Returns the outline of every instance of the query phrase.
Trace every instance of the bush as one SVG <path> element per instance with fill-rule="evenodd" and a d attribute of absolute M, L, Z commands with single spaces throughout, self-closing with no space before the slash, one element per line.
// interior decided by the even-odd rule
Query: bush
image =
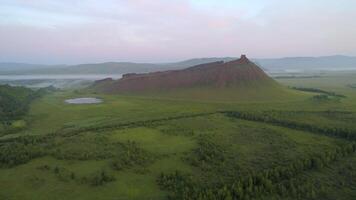
<path fill-rule="evenodd" d="M 138 147 L 138 145 L 134 142 L 129 141 L 125 144 L 123 144 L 123 148 L 122 150 L 117 157 L 113 160 L 111 164 L 112 168 L 116 170 L 120 170 L 138 165 L 143 167 L 152 162 L 154 159 L 152 155 Z"/>
<path fill-rule="evenodd" d="M 115 181 L 115 177 L 111 174 L 104 170 L 99 170 L 101 171 L 96 172 L 91 175 L 87 177 L 84 177 L 80 180 L 82 180 L 82 183 L 84 183 L 88 184 L 92 186 L 101 186 L 107 183 Z"/>

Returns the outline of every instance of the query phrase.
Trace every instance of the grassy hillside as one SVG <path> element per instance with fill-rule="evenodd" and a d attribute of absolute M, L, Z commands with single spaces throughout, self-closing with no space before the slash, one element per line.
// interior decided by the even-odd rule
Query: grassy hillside
<path fill-rule="evenodd" d="M 138 93 L 132 92 L 134 93 L 127 92 L 122 95 L 154 98 L 165 99 L 174 99 L 192 101 L 217 102 L 253 102 L 274 101 L 293 101 L 298 99 L 307 97 L 309 94 L 302 93 L 291 90 L 282 86 L 280 86 L 273 84 L 267 83 L 261 86 L 253 85 L 239 87 L 223 88 L 212 88 L 200 87 L 185 89 L 175 89 L 166 91 L 162 91 Z"/>
<path fill-rule="evenodd" d="M 30 101 L 35 98 L 36 93 L 33 91 L 29 89 L 22 87 L 12 87 L 8 85 L 0 85 L 0 119 L 3 120 L 8 120 L 20 117 L 21 116 L 27 111 Z"/>
<path fill-rule="evenodd" d="M 0 85 L 0 135 L 4 135 L 4 134 L 13 132 L 23 128 L 27 124 L 23 119 L 24 115 L 28 112 L 31 102 L 45 93 L 49 89 L 43 89 L 36 91 L 27 88 L 21 87 L 14 87 L 7 85 Z"/>

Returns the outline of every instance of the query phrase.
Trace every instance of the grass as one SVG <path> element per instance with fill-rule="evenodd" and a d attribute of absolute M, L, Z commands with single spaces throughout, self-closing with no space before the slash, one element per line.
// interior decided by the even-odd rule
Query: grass
<path fill-rule="evenodd" d="M 160 154 L 170 154 L 181 153 L 190 149 L 194 147 L 194 143 L 191 139 L 184 136 L 176 135 L 178 136 L 173 136 L 165 134 L 156 129 L 146 128 L 140 127 L 142 128 L 136 128 L 123 130 L 113 131 L 111 139 L 113 141 L 118 141 L 122 142 L 129 141 L 134 141 L 138 143 L 142 148 L 150 152 Z"/>
<path fill-rule="evenodd" d="M 141 196 L 147 196 L 147 194 L 152 194 L 152 199 L 156 199 L 161 197 L 165 194 L 155 186 L 155 177 L 146 175 L 138 174 L 133 172 L 127 171 L 115 174 L 117 180 L 102 187 L 95 187 L 81 184 L 77 182 L 69 181 L 61 181 L 51 172 L 44 172 L 38 169 L 38 167 L 45 164 L 48 165 L 64 166 L 68 169 L 73 171 L 81 175 L 88 175 L 99 169 L 108 167 L 106 162 L 90 161 L 61 161 L 50 158 L 42 158 L 33 161 L 25 165 L 17 167 L 12 169 L 2 170 L 0 174 L 1 180 L 0 186 L 1 184 L 0 196 L 6 199 L 36 199 L 40 200 L 51 199 L 142 199 Z M 22 173 L 26 171 L 26 175 Z"/>
<path fill-rule="evenodd" d="M 133 94 L 129 93 L 128 95 L 147 98 L 166 100 L 181 100 L 195 102 L 209 102 L 222 103 L 249 102 L 247 103 L 255 102 L 286 101 L 291 101 L 300 100 L 309 95 L 305 93 L 296 92 L 273 82 L 267 82 L 265 83 L 260 83 L 241 85 L 234 87 L 219 88 L 211 87 L 196 87 L 192 88 L 176 89 L 160 91 L 153 91 L 134 93 Z"/>

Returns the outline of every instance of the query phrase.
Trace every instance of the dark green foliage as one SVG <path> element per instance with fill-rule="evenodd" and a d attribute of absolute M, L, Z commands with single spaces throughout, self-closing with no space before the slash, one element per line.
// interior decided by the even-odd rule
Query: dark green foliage
<path fill-rule="evenodd" d="M 46 164 L 44 165 L 38 166 L 37 169 L 43 171 L 48 171 L 52 168 L 48 165 Z"/>
<path fill-rule="evenodd" d="M 34 158 L 40 157 L 40 156 L 44 155 L 44 149 L 40 147 L 33 145 L 24 145 L 17 143 L 13 143 L 11 144 L 4 144 L 0 146 L 0 167 L 10 167 L 25 163 Z"/>
<path fill-rule="evenodd" d="M 119 143 L 112 143 L 102 136 L 79 136 L 64 138 L 60 136 L 50 135 L 44 136 L 29 136 L 10 139 L 0 142 L 0 167 L 11 167 L 26 163 L 35 158 L 49 155 L 58 159 L 69 160 L 100 160 L 113 158 L 112 165 L 114 169 L 119 170 L 136 166 L 144 166 L 150 163 L 155 159 L 154 155 L 142 150 L 135 142 Z M 93 149 L 97 149 L 94 152 Z"/>
<path fill-rule="evenodd" d="M 46 145 L 42 143 L 45 139 L 37 137 L 33 137 L 27 136 L 29 137 L 24 137 L 16 139 L 14 139 L 10 142 L 8 142 L 0 143 L 0 167 L 10 167 L 25 163 L 35 158 L 40 157 L 46 154 Z"/>
<path fill-rule="evenodd" d="M 165 134 L 177 136 L 177 135 L 184 136 L 192 136 L 194 135 L 194 131 L 189 129 L 182 128 L 182 127 L 177 126 L 173 128 L 163 129 L 161 129 L 161 132 L 165 133 Z"/>
<path fill-rule="evenodd" d="M 24 136 L 0 141 L 0 167 L 11 167 L 26 163 L 32 159 L 48 155 L 52 156 L 58 159 L 71 160 L 100 160 L 114 158 L 112 165 L 114 169 L 119 170 L 125 168 L 129 168 L 137 165 L 144 166 L 152 162 L 155 159 L 153 155 L 141 149 L 135 142 L 119 143 L 111 143 L 106 137 L 88 133 L 81 135 L 77 135 L 64 137 L 64 136 L 57 133 L 44 136 Z"/>
<path fill-rule="evenodd" d="M 88 127 L 80 128 L 75 128 L 63 129 L 56 132 L 56 134 L 59 134 L 65 137 L 69 137 L 75 135 L 85 132 L 90 132 L 107 131 L 119 129 L 129 128 L 140 127 L 150 127 L 168 121 L 181 119 L 188 118 L 192 118 L 196 117 L 212 115 L 217 113 L 219 112 L 209 112 L 205 113 L 193 114 L 168 117 L 167 117 L 148 120 L 137 121 L 122 123 L 108 124 L 101 126 Z"/>
<path fill-rule="evenodd" d="M 106 138 L 104 136 L 88 133 L 84 134 L 70 137 L 66 137 L 56 136 L 52 141 L 54 145 L 48 152 L 49 154 L 58 159 L 69 160 L 101 160 L 111 158 L 115 156 L 119 152 L 122 150 L 121 143 L 116 144 L 112 143 Z M 92 150 L 95 149 L 95 151 Z"/>
<path fill-rule="evenodd" d="M 61 181 L 67 182 L 71 180 L 74 180 L 75 175 L 73 174 L 75 173 L 70 171 L 64 167 L 59 166 L 55 166 L 53 169 L 53 172 L 57 178 Z M 50 167 L 49 169 L 51 169 Z"/>
<path fill-rule="evenodd" d="M 23 136 L 19 137 L 11 138 L 0 140 L 0 144 L 13 143 L 20 143 L 24 145 L 36 145 L 45 143 L 49 141 L 52 137 L 52 135 L 48 135 L 44 136 Z"/>
<path fill-rule="evenodd" d="M 122 144 L 122 149 L 120 152 L 112 162 L 111 165 L 114 170 L 120 170 L 136 166 L 141 166 L 143 167 L 152 162 L 154 159 L 153 155 L 152 155 L 138 147 L 138 145 L 134 142 L 129 141 L 125 144 Z"/>
<path fill-rule="evenodd" d="M 42 166 L 37 167 L 37 169 L 46 172 L 50 172 L 54 174 L 58 179 L 59 180 L 64 182 L 73 181 L 77 181 L 82 184 L 85 184 L 93 186 L 100 186 L 105 184 L 111 182 L 115 181 L 115 177 L 106 170 L 103 169 L 95 172 L 87 176 L 77 177 L 77 175 L 72 171 L 71 171 L 64 167 L 55 165 L 57 166 L 42 165 Z"/>
<path fill-rule="evenodd" d="M 7 85 L 0 85 L 0 136 L 13 133 L 23 129 L 23 127 L 16 127 L 12 126 L 15 120 L 19 120 L 23 118 L 24 115 L 28 112 L 30 103 L 35 99 L 50 91 L 52 91 L 52 87 L 40 89 L 35 91 L 24 87 L 14 87 Z"/>
<path fill-rule="evenodd" d="M 312 100 L 316 101 L 320 101 L 320 102 L 324 101 L 328 101 L 332 99 L 327 95 L 323 94 L 319 94 L 321 95 L 316 95 L 312 97 Z"/>
<path fill-rule="evenodd" d="M 81 179 L 81 183 L 88 184 L 92 186 L 101 186 L 107 183 L 115 181 L 115 177 L 111 174 L 109 173 L 105 170 L 101 170 L 99 171 L 98 171 L 89 176 L 83 177 Z"/>
<path fill-rule="evenodd" d="M 313 199 L 323 192 L 324 188 L 322 184 L 310 178 L 299 178 L 298 175 L 306 171 L 323 169 L 332 162 L 351 154 L 356 151 L 356 143 L 352 143 L 336 148 L 334 151 L 330 151 L 295 161 L 286 166 L 282 167 L 281 166 L 261 171 L 255 171 L 237 176 L 234 181 L 216 182 L 212 181 L 210 185 L 194 180 L 193 176 L 177 172 L 170 174 L 161 174 L 157 181 L 163 189 L 171 191 L 170 195 L 167 199 L 260 199 L 268 197 L 272 199 Z M 198 148 L 193 150 L 193 154 L 187 159 L 197 166 L 211 166 L 223 164 L 226 159 L 224 157 L 224 151 L 217 145 L 213 141 L 207 134 L 203 137 L 198 137 Z M 308 130 L 309 126 L 302 126 L 291 123 L 284 123 L 284 121 L 278 121 L 270 117 L 271 116 L 239 114 L 235 117 L 233 112 L 223 112 L 233 117 L 255 121 L 267 122 L 295 129 Z M 326 132 L 323 129 L 310 128 L 311 131 L 323 134 L 332 135 L 348 139 L 352 139 L 349 137 L 344 137 L 338 129 L 331 129 Z M 208 168 L 202 168 L 203 172 Z"/>
<path fill-rule="evenodd" d="M 28 109 L 29 102 L 34 98 L 36 97 L 36 93 L 33 91 L 29 89 L 22 87 L 12 87 L 8 85 L 3 85 L 1 86 L 0 87 L 0 119 L 1 121 L 14 119 L 14 118 L 18 118 L 23 115 L 25 114 Z"/>
<path fill-rule="evenodd" d="M 244 112 L 226 111 L 222 112 L 227 115 L 227 116 L 246 120 L 262 122 L 294 129 L 312 132 L 329 136 L 339 137 L 342 138 L 352 141 L 356 140 L 356 131 L 354 130 L 349 129 L 345 128 L 336 128 L 322 127 L 314 125 L 303 123 L 298 122 L 290 121 L 287 119 L 282 119 L 274 117 L 270 115 L 261 115 L 250 113 Z"/>
<path fill-rule="evenodd" d="M 331 96 L 336 97 L 346 98 L 346 96 L 344 95 L 338 94 L 334 92 L 331 92 L 315 88 L 311 88 L 297 87 L 293 87 L 291 88 L 297 90 L 301 91 L 310 92 L 323 94 L 327 96 Z"/>
<path fill-rule="evenodd" d="M 28 111 L 29 105 L 31 101 L 52 89 L 50 88 L 46 88 L 35 91 L 24 87 L 14 87 L 7 85 L 0 85 L 0 121 L 3 121 L 2 122 L 21 118 Z"/>
<path fill-rule="evenodd" d="M 183 174 L 179 172 L 175 172 L 171 174 L 162 174 L 158 177 L 157 181 L 161 188 L 172 192 L 168 199 L 190 199 L 194 200 L 207 199 L 215 200 L 226 199 L 260 199 L 267 196 L 274 196 L 279 199 L 284 199 L 288 198 L 297 199 L 311 199 L 315 198 L 318 192 L 323 192 L 323 188 L 318 184 L 314 183 L 313 179 L 304 179 L 298 178 L 298 174 L 310 170 L 320 170 L 331 163 L 356 151 L 356 143 L 351 143 L 351 144 L 338 148 L 333 151 L 296 161 L 285 167 L 280 167 L 242 175 L 235 180 L 234 180 L 232 184 L 215 185 L 204 187 L 199 183 L 194 182 L 191 176 Z"/>
<path fill-rule="evenodd" d="M 192 165 L 198 167 L 203 168 L 207 168 L 218 165 L 225 161 L 225 156 L 224 149 L 220 146 L 214 143 L 212 137 L 208 135 L 199 135 L 197 141 L 197 142 L 198 147 L 197 148 L 193 150 L 192 155 L 190 155 L 187 159 Z"/>
<path fill-rule="evenodd" d="M 172 194 L 168 196 L 168 199 L 185 199 L 190 198 L 189 195 L 194 195 L 194 192 L 190 191 L 196 189 L 198 193 L 199 188 L 198 188 L 196 184 L 193 183 L 193 179 L 188 174 L 184 174 L 179 171 L 175 171 L 174 173 L 168 174 L 163 174 L 165 173 L 160 174 L 160 175 L 157 180 L 157 184 L 164 190 L 172 191 L 171 192 Z M 191 196 L 192 198 L 190 199 L 195 199 Z"/>

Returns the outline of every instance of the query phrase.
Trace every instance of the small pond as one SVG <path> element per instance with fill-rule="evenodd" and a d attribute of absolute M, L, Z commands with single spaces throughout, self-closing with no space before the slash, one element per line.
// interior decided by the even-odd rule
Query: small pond
<path fill-rule="evenodd" d="M 98 104 L 103 102 L 103 100 L 98 98 L 87 97 L 85 98 L 77 98 L 69 99 L 65 100 L 66 103 L 71 104 Z"/>

